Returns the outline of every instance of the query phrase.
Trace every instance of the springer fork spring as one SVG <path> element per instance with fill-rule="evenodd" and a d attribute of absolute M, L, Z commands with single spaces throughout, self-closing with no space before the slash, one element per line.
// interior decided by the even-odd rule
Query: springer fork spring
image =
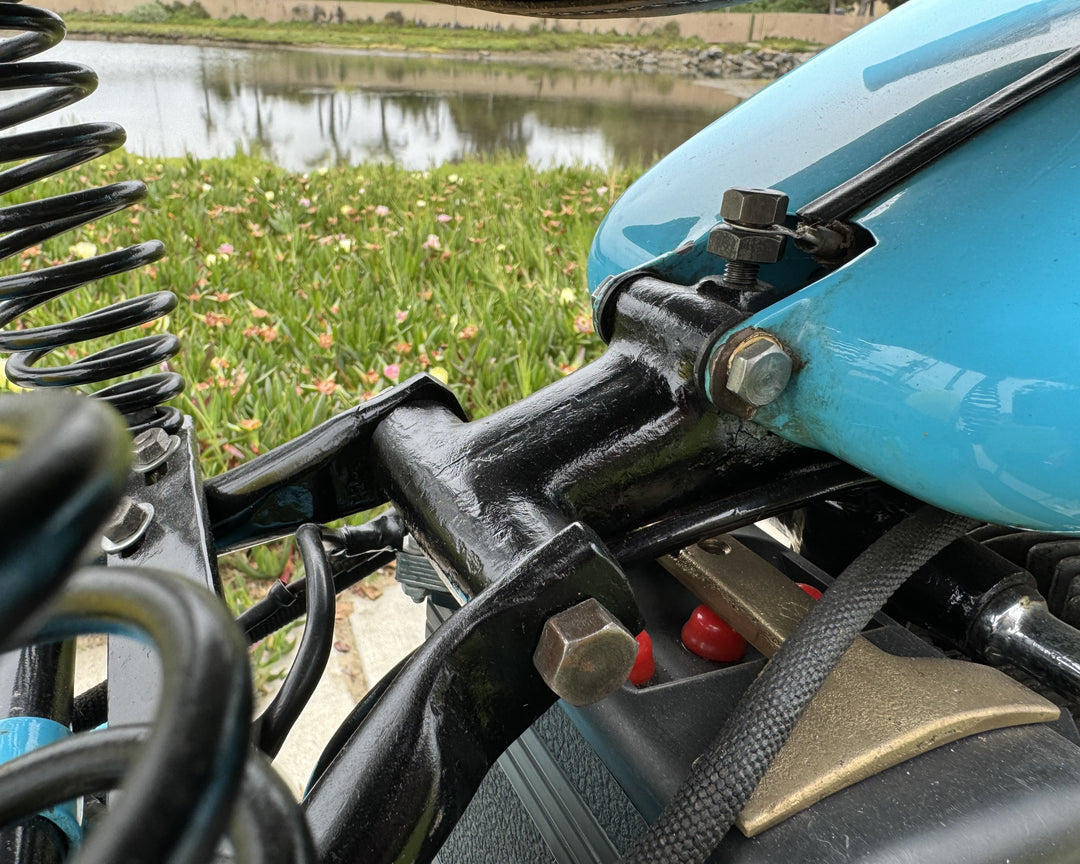
<path fill-rule="evenodd" d="M 0 276 L 0 353 L 12 353 L 4 369 L 10 382 L 25 388 L 73 387 L 97 384 L 161 365 L 180 350 L 179 339 L 168 333 L 141 337 L 62 365 L 40 363 L 50 352 L 133 328 L 165 316 L 178 302 L 172 291 L 160 291 L 114 303 L 64 323 L 13 330 L 4 329 L 34 308 L 92 281 L 127 272 L 162 258 L 164 245 L 156 239 L 82 260 Z M 19 94 L 16 99 L 0 107 L 0 130 L 6 130 L 74 104 L 96 90 L 97 76 L 91 69 L 75 63 L 26 61 L 59 43 L 66 32 L 62 20 L 52 12 L 12 3 L 0 3 L 0 30 L 16 33 L 0 40 L 0 91 Z M 99 157 L 122 146 L 127 137 L 122 127 L 113 123 L 88 123 L 37 131 L 12 133 L 0 138 L 0 196 Z M 127 181 L 23 203 L 0 206 L 0 262 L 46 240 L 126 208 L 144 199 L 148 191 L 142 182 Z M 184 390 L 184 379 L 173 371 L 161 371 L 108 385 L 92 393 L 121 412 L 134 433 L 157 425 L 174 432 L 182 420 L 179 409 L 162 405 Z"/>

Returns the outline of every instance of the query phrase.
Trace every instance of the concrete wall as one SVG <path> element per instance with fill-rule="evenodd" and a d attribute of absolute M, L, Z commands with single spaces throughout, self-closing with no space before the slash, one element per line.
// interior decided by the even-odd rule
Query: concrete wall
<path fill-rule="evenodd" d="M 238 15 L 270 21 L 306 20 L 382 20 L 389 12 L 399 12 L 407 20 L 431 26 L 455 26 L 486 29 L 526 29 L 536 21 L 546 28 L 627 34 L 646 33 L 672 22 L 676 22 L 683 37 L 696 36 L 709 43 L 754 41 L 769 37 L 801 38 L 828 45 L 836 42 L 873 20 L 870 16 L 781 13 L 747 13 L 733 12 L 697 13 L 647 18 L 619 18 L 580 21 L 532 18 L 486 12 L 469 8 L 429 3 L 364 2 L 355 0 L 199 0 L 215 19 Z M 123 13 L 150 0 L 52 0 L 47 6 L 62 14 L 74 10 L 89 12 Z"/>

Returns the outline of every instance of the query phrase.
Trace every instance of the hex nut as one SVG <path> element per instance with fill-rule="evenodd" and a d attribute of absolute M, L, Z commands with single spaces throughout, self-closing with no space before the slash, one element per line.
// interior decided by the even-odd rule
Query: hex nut
<path fill-rule="evenodd" d="M 178 449 L 180 441 L 177 436 L 169 434 L 159 427 L 153 427 L 142 432 L 133 439 L 133 447 L 135 456 L 133 470 L 139 473 L 147 473 L 160 466 Z"/>
<path fill-rule="evenodd" d="M 101 543 L 102 550 L 108 554 L 116 554 L 137 544 L 146 532 L 155 512 L 153 506 L 148 503 L 139 503 L 129 496 L 123 496 L 103 528 Z"/>
<path fill-rule="evenodd" d="M 160 426 L 145 430 L 134 438 L 133 445 L 137 459 L 141 462 L 149 462 L 161 457 L 168 450 L 169 436 Z"/>
<path fill-rule="evenodd" d="M 722 223 L 711 230 L 707 244 L 707 251 L 730 261 L 750 263 L 769 264 L 779 261 L 783 253 L 786 239 L 783 235 L 754 232 L 745 232 L 734 226 Z"/>
<path fill-rule="evenodd" d="M 772 337 L 765 336 L 751 340 L 734 351 L 729 362 L 726 384 L 727 389 L 749 404 L 760 407 L 771 403 L 784 391 L 791 377 L 793 366 L 792 358 L 784 349 L 782 345 Z"/>
<path fill-rule="evenodd" d="M 581 706 L 598 701 L 620 687 L 627 678 L 636 658 L 638 646 L 634 636 L 597 600 L 591 598 L 549 618 L 545 624 L 533 658 L 534 665 L 552 691 L 572 705 Z"/>
<path fill-rule="evenodd" d="M 721 217 L 727 222 L 759 227 L 763 227 L 783 222 L 786 216 L 789 200 L 787 195 L 779 190 L 742 187 L 734 187 L 726 190 L 723 196 L 720 211 Z"/>

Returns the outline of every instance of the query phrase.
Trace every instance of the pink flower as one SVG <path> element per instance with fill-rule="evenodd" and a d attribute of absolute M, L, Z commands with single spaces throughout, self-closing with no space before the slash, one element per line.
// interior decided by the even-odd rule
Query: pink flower
<path fill-rule="evenodd" d="M 438 250 L 441 248 L 440 240 L 437 235 L 429 234 L 426 240 L 422 245 L 423 248 Z"/>
<path fill-rule="evenodd" d="M 301 197 L 298 201 L 300 206 L 306 208 L 310 206 L 311 202 L 309 198 L 305 197 Z"/>
<path fill-rule="evenodd" d="M 452 217 L 448 214 L 444 213 L 437 214 L 436 220 L 441 223 L 445 223 L 451 221 Z"/>
<path fill-rule="evenodd" d="M 389 215 L 390 211 L 388 207 L 384 205 L 377 205 L 374 211 L 376 216 L 384 216 Z"/>
<path fill-rule="evenodd" d="M 223 255 L 233 254 L 234 248 L 231 244 L 227 243 L 222 243 L 218 248 L 218 253 Z"/>
<path fill-rule="evenodd" d="M 395 381 L 400 377 L 400 366 L 397 364 L 391 364 L 384 367 L 383 373 L 389 380 Z"/>
<path fill-rule="evenodd" d="M 397 310 L 395 313 L 395 320 L 399 323 L 403 323 L 407 319 L 408 315 L 408 310 Z"/>

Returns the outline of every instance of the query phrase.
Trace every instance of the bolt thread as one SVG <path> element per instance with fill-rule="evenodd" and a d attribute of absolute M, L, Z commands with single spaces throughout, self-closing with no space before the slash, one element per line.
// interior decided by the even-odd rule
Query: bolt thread
<path fill-rule="evenodd" d="M 756 263 L 749 262 L 727 261 L 722 278 L 722 282 L 727 288 L 739 291 L 754 290 L 757 285 L 757 277 L 760 265 Z"/>

